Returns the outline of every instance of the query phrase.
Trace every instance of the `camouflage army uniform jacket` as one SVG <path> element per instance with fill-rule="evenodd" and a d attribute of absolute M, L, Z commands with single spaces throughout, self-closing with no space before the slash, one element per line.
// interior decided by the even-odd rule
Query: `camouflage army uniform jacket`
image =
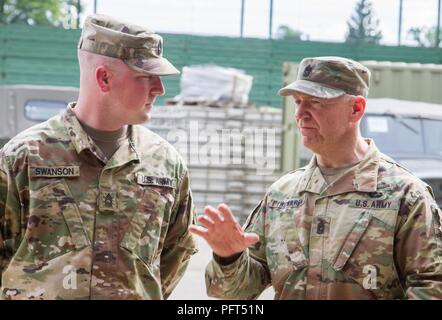
<path fill-rule="evenodd" d="M 309 165 L 284 176 L 271 186 L 264 199 L 249 217 L 245 225 L 245 231 L 258 233 L 260 240 L 256 245 L 249 247 L 234 263 L 222 265 L 212 259 L 206 270 L 206 283 L 209 295 L 220 298 L 239 299 L 250 299 L 258 297 L 261 292 L 270 285 L 274 287 L 276 299 L 401 299 L 405 298 L 422 299 L 442 299 L 442 258 L 441 213 L 426 185 L 390 158 L 378 151 L 373 141 L 367 140 L 370 144 L 368 152 L 361 162 L 328 187 L 313 157 Z"/>
<path fill-rule="evenodd" d="M 0 257 L 1 299 L 158 299 L 167 298 L 182 276 L 192 254 L 196 253 L 196 243 L 187 229 L 188 225 L 194 222 L 193 205 L 189 184 L 188 172 L 179 155 L 166 141 L 142 126 L 129 126 L 129 137 L 107 162 L 103 154 L 85 133 L 72 110 L 69 106 L 63 114 L 52 118 L 23 132 L 7 143 L 1 151 L 0 166 Z"/>

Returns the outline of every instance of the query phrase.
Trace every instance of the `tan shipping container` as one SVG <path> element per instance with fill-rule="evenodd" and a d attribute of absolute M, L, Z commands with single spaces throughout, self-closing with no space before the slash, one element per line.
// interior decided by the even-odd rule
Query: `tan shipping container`
<path fill-rule="evenodd" d="M 372 71 L 370 87 L 369 98 L 392 98 L 404 100 L 428 102 L 431 103 L 442 103 L 442 65 L 432 64 L 409 63 L 393 62 L 363 61 L 361 62 Z"/>

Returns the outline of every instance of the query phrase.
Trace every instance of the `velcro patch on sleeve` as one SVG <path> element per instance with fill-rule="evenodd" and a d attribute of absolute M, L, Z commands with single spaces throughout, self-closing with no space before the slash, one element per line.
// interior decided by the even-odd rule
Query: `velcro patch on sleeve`
<path fill-rule="evenodd" d="M 37 167 L 31 167 L 30 170 L 30 176 L 33 177 L 76 177 L 80 176 L 80 170 L 79 166 L 39 166 Z"/>

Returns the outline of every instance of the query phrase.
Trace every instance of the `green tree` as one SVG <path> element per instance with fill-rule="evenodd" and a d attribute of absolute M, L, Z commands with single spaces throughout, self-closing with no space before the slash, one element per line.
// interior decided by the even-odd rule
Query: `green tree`
<path fill-rule="evenodd" d="M 375 18 L 373 11 L 372 4 L 369 0 L 359 0 L 356 4 L 354 12 L 349 21 L 347 22 L 348 30 L 346 37 L 346 42 L 350 43 L 359 44 L 363 43 L 378 44 L 382 37 L 382 34 L 380 30 L 378 30 L 379 24 L 379 19 Z"/>
<path fill-rule="evenodd" d="M 308 40 L 309 36 L 301 31 L 293 29 L 287 25 L 280 25 L 277 30 L 276 37 L 277 39 L 292 40 Z"/>
<path fill-rule="evenodd" d="M 79 14 L 81 14 L 83 8 L 81 4 L 80 0 L 0 0 L 0 24 L 14 24 L 12 23 L 31 25 L 52 26 L 77 27 L 75 22 L 73 22 Z"/>
<path fill-rule="evenodd" d="M 409 29 L 408 33 L 417 44 L 422 47 L 438 47 L 441 45 L 441 41 L 440 37 L 442 37 L 442 28 L 439 29 L 439 38 L 437 42 L 436 37 L 436 32 L 437 28 L 438 27 L 434 26 L 429 28 L 425 27 L 414 27 Z"/>

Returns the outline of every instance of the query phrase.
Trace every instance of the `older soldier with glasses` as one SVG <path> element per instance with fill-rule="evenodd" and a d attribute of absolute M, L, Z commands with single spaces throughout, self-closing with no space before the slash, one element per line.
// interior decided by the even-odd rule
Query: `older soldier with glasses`
<path fill-rule="evenodd" d="M 222 203 L 218 208 L 206 207 L 204 215 L 198 217 L 200 226 L 192 225 L 190 231 L 206 239 L 215 255 L 206 270 L 206 282 L 209 296 L 232 299 L 255 299 L 270 285 L 274 287 L 276 299 L 442 299 L 442 245 L 441 212 L 434 200 L 430 187 L 376 148 L 375 141 L 361 137 L 359 123 L 364 114 L 369 86 L 370 71 L 355 61 L 338 57 L 305 58 L 301 63 L 297 80 L 279 91 L 282 96 L 292 96 L 296 105 L 296 121 L 304 145 L 315 153 L 307 166 L 286 174 L 272 185 L 261 202 L 250 215 L 242 230 L 228 206 Z"/>

